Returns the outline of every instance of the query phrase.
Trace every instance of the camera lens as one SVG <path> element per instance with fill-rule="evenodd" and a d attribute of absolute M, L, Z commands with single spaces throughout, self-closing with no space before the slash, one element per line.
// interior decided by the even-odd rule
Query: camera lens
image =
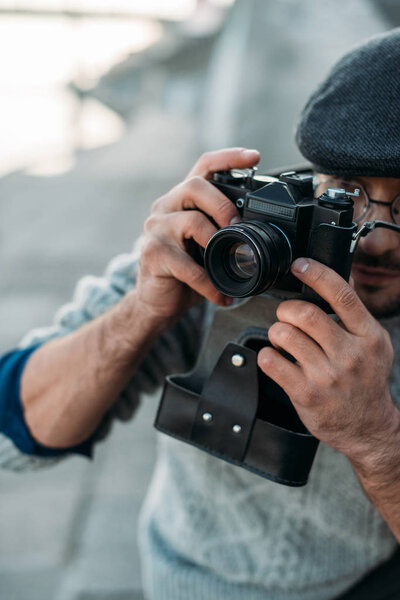
<path fill-rule="evenodd" d="M 259 294 L 271 287 L 282 277 L 287 273 L 292 259 L 291 248 L 288 238 L 280 228 L 270 223 L 251 221 L 238 224 L 220 229 L 209 241 L 204 253 L 204 262 L 207 273 L 214 286 L 226 295 L 234 297 L 245 297 Z"/>
<path fill-rule="evenodd" d="M 257 267 L 257 259 L 255 254 L 250 245 L 240 242 L 238 242 L 229 249 L 229 268 L 239 277 L 246 278 L 251 277 L 256 273 Z"/>

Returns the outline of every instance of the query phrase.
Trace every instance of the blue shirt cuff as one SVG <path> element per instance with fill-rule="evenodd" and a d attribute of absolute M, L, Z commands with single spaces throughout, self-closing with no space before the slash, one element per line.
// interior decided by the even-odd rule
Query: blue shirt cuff
<path fill-rule="evenodd" d="M 26 424 L 20 394 L 20 383 L 24 368 L 30 356 L 40 345 L 35 345 L 22 350 L 14 350 L 0 357 L 0 432 L 9 438 L 22 453 L 44 457 L 54 457 L 72 453 L 83 455 L 92 458 L 93 441 L 92 437 L 80 444 L 69 448 L 48 448 L 33 438 Z"/>

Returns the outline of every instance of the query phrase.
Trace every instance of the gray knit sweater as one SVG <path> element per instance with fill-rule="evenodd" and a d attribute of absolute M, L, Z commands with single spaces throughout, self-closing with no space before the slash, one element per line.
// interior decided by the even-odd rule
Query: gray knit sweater
<path fill-rule="evenodd" d="M 388 557 L 396 546 L 396 541 L 377 511 L 366 498 L 347 459 L 326 445 L 321 444 L 314 463 L 308 485 L 302 488 L 290 488 L 268 481 L 166 436 L 160 435 L 157 466 L 142 515 L 140 541 L 148 597 L 157 600 L 333 600 L 372 568 Z M 128 387 L 106 417 L 99 431 L 99 438 L 106 436 L 113 418 L 126 420 L 132 416 L 141 393 L 155 390 L 168 372 L 185 371 L 195 360 L 200 340 L 209 320 L 212 307 L 203 303 L 185 315 L 179 323 L 157 341 Z M 73 301 L 58 312 L 53 328 L 32 331 L 23 342 L 24 346 L 67 334 L 104 311 L 120 299 L 134 284 L 138 261 L 133 253 L 115 258 L 103 278 L 85 277 L 79 284 Z M 21 454 L 6 437 L 0 439 L 0 466 L 14 470 L 30 469 L 50 465 L 54 459 L 35 458 Z M 399 319 L 391 319 L 383 323 L 391 331 L 396 357 L 392 377 L 392 392 L 395 399 L 400 399 L 400 377 L 399 360 L 400 334 Z"/>

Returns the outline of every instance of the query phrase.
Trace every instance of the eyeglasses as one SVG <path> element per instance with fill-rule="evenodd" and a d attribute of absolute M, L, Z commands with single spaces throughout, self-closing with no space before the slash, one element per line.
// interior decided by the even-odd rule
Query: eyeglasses
<path fill-rule="evenodd" d="M 354 221 L 358 223 L 369 213 L 372 204 L 376 204 L 386 206 L 390 206 L 392 220 L 400 226 L 400 193 L 395 196 L 391 202 L 386 202 L 372 199 L 362 184 L 355 180 L 345 179 L 340 177 L 330 176 L 324 176 L 316 175 L 314 178 L 314 195 L 317 197 L 324 193 L 329 187 L 341 188 L 350 194 L 351 199 L 354 201 Z"/>

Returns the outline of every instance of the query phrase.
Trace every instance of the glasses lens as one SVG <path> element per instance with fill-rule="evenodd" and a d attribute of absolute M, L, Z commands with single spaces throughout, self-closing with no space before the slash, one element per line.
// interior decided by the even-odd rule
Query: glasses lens
<path fill-rule="evenodd" d="M 236 275 L 242 278 L 249 278 L 257 273 L 258 265 L 256 257 L 251 247 L 247 243 L 238 242 L 229 249 L 229 266 Z"/>
<path fill-rule="evenodd" d="M 369 204 L 367 195 L 364 189 L 359 182 L 335 177 L 316 177 L 314 189 L 315 189 L 315 196 L 318 197 L 331 187 L 344 189 L 350 196 L 354 204 L 353 208 L 354 212 L 353 218 L 356 222 L 362 219 L 365 215 L 368 209 L 368 204 Z M 400 209 L 400 203 L 399 205 L 399 211 Z"/>
<path fill-rule="evenodd" d="M 397 224 L 400 225 L 400 195 L 398 195 L 394 200 L 392 203 L 391 209 L 392 217 L 393 221 Z"/>

